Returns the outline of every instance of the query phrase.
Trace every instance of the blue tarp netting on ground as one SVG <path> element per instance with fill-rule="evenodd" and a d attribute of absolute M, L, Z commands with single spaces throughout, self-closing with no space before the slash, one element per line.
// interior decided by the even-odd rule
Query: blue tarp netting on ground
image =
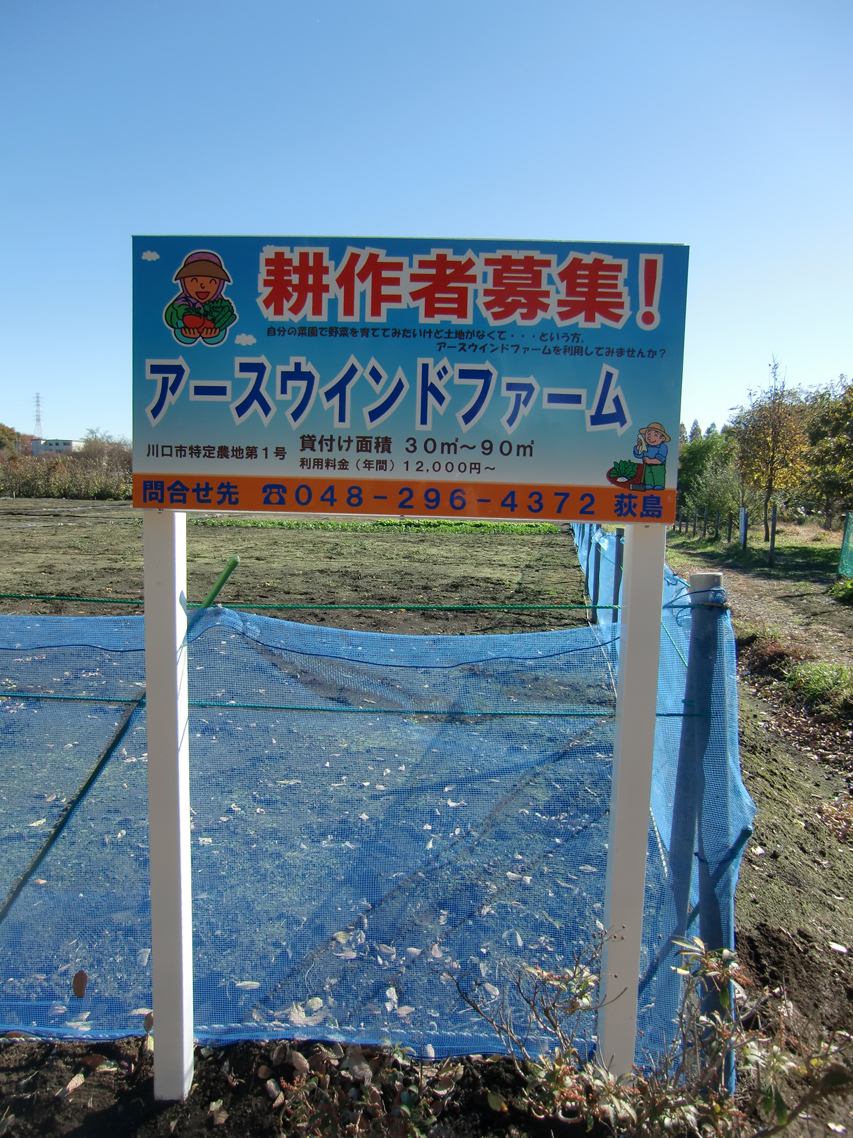
<path fill-rule="evenodd" d="M 496 1035 L 460 998 L 457 980 L 498 1005 L 507 977 L 523 965 L 564 966 L 602 930 L 619 625 L 507 636 L 400 636 L 320 628 L 220 609 L 206 611 L 192 624 L 189 646 L 195 1032 L 200 1041 L 286 1037 L 398 1043 L 439 1055 L 500 1051 Z M 133 707 L 144 687 L 143 618 L 0 617 L 1 710 L 0 903 L 16 886 L 100 757 L 110 752 L 102 770 L 0 923 L 0 1030 L 21 1029 L 54 1037 L 110 1038 L 139 1031 L 151 1002 L 145 707 Z M 671 604 L 665 613 L 654 781 L 649 832 L 638 1056 L 669 1037 L 679 994 L 668 940 L 679 922 L 668 847 L 684 822 L 673 822 L 690 621 L 689 604 Z M 690 906 L 700 902 L 700 868 L 707 865 L 722 916 L 722 935 L 732 943 L 732 896 L 743 839 L 753 813 L 738 770 L 733 644 L 727 616 L 718 623 L 720 651 L 714 678 L 713 726 L 705 766 Z M 91 978 L 83 1000 L 72 997 L 70 979 L 79 968 Z M 670 603 L 685 587 L 669 576 Z"/>

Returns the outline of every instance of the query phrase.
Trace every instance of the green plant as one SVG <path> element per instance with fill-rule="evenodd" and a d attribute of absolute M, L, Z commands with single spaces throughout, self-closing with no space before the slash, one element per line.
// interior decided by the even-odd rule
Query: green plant
<path fill-rule="evenodd" d="M 559 527 L 551 523 L 460 520 L 449 518 L 428 519 L 406 518 L 363 519 L 329 518 L 318 519 L 269 517 L 265 518 L 213 516 L 188 519 L 190 524 L 214 527 L 301 529 L 346 532 L 397 532 L 406 533 L 429 532 L 450 532 L 484 534 L 520 534 L 559 533 Z"/>
<path fill-rule="evenodd" d="M 603 941 L 568 968 L 552 972 L 528 966 L 511 978 L 498 1003 L 479 981 L 457 983 L 462 999 L 496 1030 L 524 1080 L 523 1106 L 537 1119 L 598 1126 L 613 1134 L 659 1138 L 673 1134 L 763 1138 L 778 1133 L 820 1099 L 853 1094 L 853 1039 L 841 1032 L 809 1049 L 800 1045 L 798 1054 L 788 1047 L 783 1027 L 773 1036 L 756 1027 L 766 996 L 751 1002 L 733 952 L 726 950 L 711 951 L 698 939 L 676 943 L 683 963 L 675 969 L 683 978 L 684 986 L 676 1033 L 669 1049 L 629 1076 L 617 1077 L 597 1061 L 588 1061 L 580 1048 L 584 1018 L 597 1009 L 595 965 Z M 733 1094 L 730 1075 L 736 1064 L 742 1089 Z M 524 1039 L 536 1037 L 540 1052 L 534 1057 Z M 517 1025 L 519 1013 L 525 1019 L 523 1032 Z"/>
<path fill-rule="evenodd" d="M 793 692 L 808 706 L 817 710 L 836 711 L 853 710 L 853 671 L 847 666 L 826 661 L 805 661 L 794 666 L 787 675 L 786 680 Z"/>
<path fill-rule="evenodd" d="M 836 600 L 843 604 L 853 604 L 853 579 L 839 581 L 828 590 L 830 595 Z"/>

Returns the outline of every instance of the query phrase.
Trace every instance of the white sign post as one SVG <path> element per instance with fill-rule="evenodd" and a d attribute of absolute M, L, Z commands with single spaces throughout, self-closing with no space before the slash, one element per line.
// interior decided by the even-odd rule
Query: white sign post
<path fill-rule="evenodd" d="M 602 957 L 600 999 L 606 1001 L 598 1013 L 599 1059 L 617 1075 L 630 1074 L 634 1060 L 650 802 L 657 696 L 666 534 L 664 526 L 630 525 L 626 527 L 612 784 L 610 810 L 604 922 L 609 934 Z"/>
<path fill-rule="evenodd" d="M 193 1073 L 193 1020 L 192 943 L 186 593 L 186 516 L 184 512 L 150 511 L 144 515 L 144 562 L 146 713 L 148 756 L 150 882 L 151 898 L 153 996 L 156 1038 L 154 1098 L 168 1101 L 183 1098 L 191 1088 Z"/>

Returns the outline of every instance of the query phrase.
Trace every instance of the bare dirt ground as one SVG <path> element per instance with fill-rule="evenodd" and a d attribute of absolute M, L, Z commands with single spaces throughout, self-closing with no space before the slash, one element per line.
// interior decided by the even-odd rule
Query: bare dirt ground
<path fill-rule="evenodd" d="M 558 532 L 534 534 L 521 540 L 514 534 L 361 532 L 266 528 L 209 527 L 189 521 L 187 542 L 188 590 L 190 602 L 201 602 L 231 556 L 238 555 L 242 562 L 217 600 L 223 604 L 388 604 L 400 607 L 386 612 L 367 609 L 333 612 L 307 608 L 270 613 L 291 620 L 398 633 L 510 633 L 585 624 L 586 610 L 466 613 L 408 610 L 405 605 L 550 604 L 583 605 L 583 587 L 570 535 Z M 0 499 L 0 533 L 4 551 L 0 572 L 0 592 L 87 597 L 143 598 L 142 520 L 127 504 L 98 502 L 90 512 L 78 503 Z M 100 615 L 143 611 L 141 606 L 84 604 L 65 601 L 23 601 L 0 597 L 0 612 Z"/>
<path fill-rule="evenodd" d="M 759 675 L 742 675 L 740 729 L 743 776 L 760 812 L 741 872 L 736 905 L 737 950 L 758 990 L 776 991 L 767 1023 L 783 1022 L 793 1043 L 836 1028 L 853 1030 L 853 838 L 839 821 L 849 809 L 853 754 L 849 723 L 821 723 L 781 701 L 778 687 Z M 200 601 L 231 554 L 239 553 L 242 563 L 221 596 L 222 602 L 394 604 L 394 611 L 304 609 L 276 614 L 290 619 L 383 631 L 464 633 L 513 632 L 583 623 L 584 610 L 454 613 L 412 611 L 406 604 L 582 603 L 582 581 L 569 534 L 410 534 L 190 527 L 188 533 L 189 596 Z M 295 1080 L 301 1063 L 291 1055 L 244 1043 L 225 1051 L 197 1050 L 195 1086 L 186 1103 L 166 1104 L 153 1101 L 150 1056 L 138 1039 L 91 1045 L 6 1038 L 0 1042 L 0 1135 L 141 1135 L 218 1133 L 237 1136 L 281 1133 L 281 1110 L 274 1111 L 267 1078 Z M 136 598 L 142 597 L 142 525 L 125 504 L 0 500 L 0 592 Z M 739 560 L 731 550 L 672 537 L 670 563 L 677 572 L 722 567 L 738 632 L 765 626 L 820 658 L 850 663 L 853 640 L 853 609 L 829 598 L 833 542 L 817 539 L 814 557 L 780 558 L 774 571 L 766 570 L 759 556 Z M 441 1123 L 442 1138 L 574 1133 L 574 1128 L 543 1126 L 515 1108 L 514 1078 L 506 1063 L 464 1061 Z M 141 612 L 140 607 L 0 598 L 0 613 L 96 614 Z M 829 1135 L 851 1129 L 850 1111 L 839 1102 L 794 1125 L 792 1133 Z M 335 1064 L 307 1044 L 299 1053 L 334 1077 Z M 397 1059 L 401 1084 L 418 1078 L 416 1068 Z M 488 1091 L 501 1093 L 510 1108 L 499 1113 L 489 1106 Z M 55 1097 L 78 1073 L 87 1077 L 71 1094 Z M 373 1067 L 388 1058 L 367 1054 Z"/>
<path fill-rule="evenodd" d="M 719 570 L 723 572 L 736 628 L 776 633 L 799 651 L 850 665 L 853 660 L 853 605 L 841 605 L 828 594 L 828 587 L 835 582 L 841 542 L 840 532 L 829 533 L 814 524 L 778 527 L 775 566 L 768 565 L 768 550 L 759 533 L 751 534 L 745 554 L 734 544 L 697 540 L 671 533 L 668 540 L 670 565 L 683 577 L 694 571 Z"/>

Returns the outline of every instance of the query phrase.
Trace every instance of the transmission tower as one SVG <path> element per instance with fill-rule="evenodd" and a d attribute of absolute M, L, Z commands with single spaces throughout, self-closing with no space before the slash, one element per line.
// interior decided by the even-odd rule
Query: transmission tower
<path fill-rule="evenodd" d="M 41 398 L 39 393 L 36 393 L 35 398 L 35 413 L 34 434 L 36 438 L 41 438 L 43 433 L 41 414 Z"/>

